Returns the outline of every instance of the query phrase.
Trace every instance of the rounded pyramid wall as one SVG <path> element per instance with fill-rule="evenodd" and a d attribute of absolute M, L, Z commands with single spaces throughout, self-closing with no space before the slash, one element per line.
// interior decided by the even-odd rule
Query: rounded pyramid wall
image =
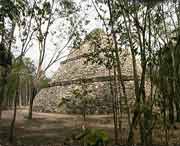
<path fill-rule="evenodd" d="M 80 48 L 71 50 L 66 60 L 60 63 L 60 66 L 58 70 L 54 75 L 50 83 L 67 80 L 71 80 L 85 78 L 89 78 L 101 76 L 106 77 L 110 76 L 109 75 L 109 70 L 106 69 L 105 66 L 96 64 L 86 63 L 85 64 L 86 59 L 85 54 L 89 54 L 88 53 L 92 46 L 90 41 L 86 41 L 85 43 L 80 46 Z M 76 112 L 60 104 L 61 103 L 63 98 L 67 96 L 70 96 L 72 90 L 78 88 L 79 84 L 71 84 L 73 85 L 63 86 L 59 86 L 42 89 L 39 93 L 35 99 L 34 104 L 34 110 L 37 111 L 46 112 L 50 112 L 71 113 Z M 89 112 L 91 113 L 108 113 L 112 111 L 112 108 L 111 103 L 112 99 L 110 91 L 110 85 L 108 81 L 106 82 L 99 82 L 88 84 L 88 85 L 91 89 L 93 91 L 93 95 L 96 99 L 92 104 L 93 106 L 89 108 L 91 109 L 95 109 Z M 133 69 L 131 56 L 128 50 L 124 50 L 120 55 L 122 70 L 122 75 L 125 76 L 133 76 Z M 131 100 L 134 96 L 134 85 L 133 81 L 125 81 L 125 84 L 128 95 L 128 99 L 129 104 L 133 104 L 133 100 Z M 138 65 L 138 69 L 140 72 L 140 68 Z"/>

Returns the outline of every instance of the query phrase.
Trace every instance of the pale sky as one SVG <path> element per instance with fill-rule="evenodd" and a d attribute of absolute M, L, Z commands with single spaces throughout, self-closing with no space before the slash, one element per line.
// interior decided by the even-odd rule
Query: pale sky
<path fill-rule="evenodd" d="M 56 43 L 58 47 L 62 48 L 67 41 L 61 37 L 50 36 L 47 40 L 47 49 L 44 66 L 48 63 L 55 49 L 53 43 Z M 93 7 L 88 10 L 89 11 L 85 10 L 85 6 L 83 10 L 87 12 L 88 14 L 86 18 L 86 19 L 91 20 L 89 24 L 85 26 L 84 26 L 87 32 L 89 32 L 96 28 L 102 28 L 102 25 L 101 20 L 97 19 L 95 21 L 95 18 L 97 18 L 97 14 L 95 9 Z M 38 61 L 38 44 L 36 43 L 34 43 L 34 46 L 30 48 L 31 49 L 27 52 L 26 56 L 31 58 L 34 62 L 36 65 Z M 60 60 L 50 67 L 46 73 L 47 77 L 52 77 L 53 75 L 57 70 L 60 66 L 60 61 L 63 61 L 61 60 Z M 58 30 L 59 24 L 58 26 L 58 21 L 63 21 L 61 20 L 57 20 L 55 24 L 52 26 L 51 30 Z M 75 0 L 76 2 L 80 4 L 80 2 L 83 0 Z M 64 53 L 67 54 L 68 52 L 68 50 L 65 50 Z M 82 14 L 83 16 L 83 11 Z"/>
<path fill-rule="evenodd" d="M 89 3 L 89 4 L 93 4 L 91 2 L 91 0 L 74 0 L 78 5 L 82 5 L 82 8 L 83 12 L 81 12 L 83 17 L 85 11 L 88 15 L 87 14 L 86 19 L 90 20 L 90 22 L 88 25 L 84 26 L 83 26 L 86 30 L 87 32 L 91 32 L 93 29 L 98 28 L 103 28 L 102 22 L 98 17 L 97 13 L 94 7 L 89 8 L 87 11 L 85 5 L 84 7 L 82 1 L 85 1 Z M 58 47 L 58 48 L 62 48 L 67 41 L 67 39 L 62 38 L 64 37 L 68 37 L 66 36 L 61 35 L 58 37 L 54 35 L 50 35 L 50 36 L 47 40 L 47 51 L 45 55 L 45 59 L 44 66 L 48 63 L 55 49 L 54 45 L 52 44 L 56 43 Z M 34 46 L 27 52 L 26 56 L 31 58 L 34 62 L 36 64 L 37 64 L 38 58 L 38 47 L 37 43 L 34 43 Z M 57 70 L 60 66 L 60 62 L 63 60 L 61 60 L 52 65 L 46 73 L 47 77 L 52 77 L 52 76 Z M 56 22 L 51 29 L 52 30 L 57 30 L 58 33 L 58 28 L 62 28 L 62 27 L 58 25 L 61 24 L 57 22 L 63 20 L 57 20 Z M 63 52 L 66 54 L 68 54 L 68 50 L 67 49 Z M 103 9 L 107 9 L 105 8 L 103 7 Z M 169 7 L 168 7 L 166 8 L 171 8 Z M 62 54 L 63 56 L 65 55 L 63 54 Z M 99 19 L 94 19 L 97 18 Z"/>

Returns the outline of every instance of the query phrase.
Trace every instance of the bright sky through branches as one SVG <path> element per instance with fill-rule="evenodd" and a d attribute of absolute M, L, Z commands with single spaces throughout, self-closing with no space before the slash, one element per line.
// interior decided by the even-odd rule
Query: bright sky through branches
<path fill-rule="evenodd" d="M 47 43 L 46 48 L 47 46 L 47 50 L 45 56 L 45 61 L 43 65 L 44 68 L 48 63 L 52 56 L 54 52 L 57 48 L 61 48 L 66 44 L 68 36 L 64 36 L 60 31 L 61 28 L 60 24 L 62 23 L 59 22 L 63 20 L 61 19 L 57 20 L 56 20 L 54 24 L 51 27 L 49 32 L 53 32 L 54 30 L 58 32 L 59 32 L 59 37 L 57 34 L 57 36 L 50 34 L 48 36 Z M 80 13 L 80 15 L 84 16 L 86 12 L 87 16 L 86 14 L 86 20 L 90 20 L 88 24 L 83 26 L 88 33 L 94 29 L 97 28 L 102 28 L 102 25 L 101 20 L 97 19 L 98 17 L 97 13 L 94 7 L 87 8 L 85 5 L 86 2 L 87 5 L 87 3 L 91 4 L 91 1 L 86 1 L 84 4 L 83 5 L 82 0 L 75 0 L 77 4 L 77 5 L 81 5 L 82 9 L 82 10 Z M 33 40 L 33 45 L 29 50 L 26 55 L 26 57 L 30 57 L 37 66 L 38 62 L 39 53 L 38 49 L 38 45 L 37 41 Z M 60 61 L 61 61 L 66 58 L 62 58 L 64 59 L 58 61 L 51 66 L 47 71 L 46 73 L 47 77 L 52 77 L 53 75 L 57 70 L 60 66 Z M 68 54 L 69 49 L 65 49 L 61 56 L 63 56 L 66 54 Z M 15 54 L 17 53 L 18 55 L 19 48 L 16 49 L 18 50 L 14 49 Z M 63 28 L 65 27 L 67 26 L 63 26 Z M 54 44 L 56 44 L 56 48 L 55 46 Z"/>

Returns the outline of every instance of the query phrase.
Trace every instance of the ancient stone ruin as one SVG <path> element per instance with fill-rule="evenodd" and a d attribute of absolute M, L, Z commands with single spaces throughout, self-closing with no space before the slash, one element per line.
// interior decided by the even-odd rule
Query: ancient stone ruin
<path fill-rule="evenodd" d="M 59 69 L 53 77 L 50 83 L 49 82 L 50 87 L 41 90 L 37 96 L 34 103 L 34 110 L 44 112 L 53 112 L 68 113 L 79 112 L 77 111 L 73 111 L 71 107 L 68 107 L 61 104 L 63 98 L 67 96 L 71 96 L 71 91 L 81 86 L 82 88 L 82 80 L 91 90 L 91 92 L 96 100 L 93 100 L 89 108 L 89 113 L 108 113 L 112 112 L 112 97 L 110 91 L 110 80 L 112 80 L 113 74 L 109 77 L 109 72 L 104 66 L 96 64 L 85 63 L 86 59 L 86 55 L 88 54 L 89 50 L 92 46 L 90 41 L 86 41 L 77 49 L 71 49 L 70 53 L 66 60 L 61 62 Z M 121 53 L 122 73 L 122 80 L 124 80 L 126 88 L 128 95 L 128 103 L 130 107 L 134 102 L 133 98 L 135 97 L 134 89 L 133 74 L 132 61 L 131 56 L 128 50 L 126 50 Z"/>

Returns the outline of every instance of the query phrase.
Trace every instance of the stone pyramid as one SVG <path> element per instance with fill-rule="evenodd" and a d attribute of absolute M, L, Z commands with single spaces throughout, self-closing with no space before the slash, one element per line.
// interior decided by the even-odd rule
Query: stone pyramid
<path fill-rule="evenodd" d="M 87 63 L 85 63 L 86 57 L 85 57 L 88 53 L 90 48 L 92 47 L 91 42 L 92 41 L 86 41 L 77 49 L 71 49 L 71 50 L 66 60 L 61 62 L 58 70 L 54 75 L 52 79 L 50 84 L 63 81 L 69 81 L 81 79 L 97 78 L 97 77 L 105 79 L 109 77 L 109 71 L 102 65 Z M 44 89 L 41 90 L 35 99 L 34 104 L 34 110 L 44 112 L 56 112 L 67 113 L 67 111 L 72 111 L 69 109 L 63 109 L 66 107 L 63 107 L 59 106 L 60 102 L 61 102 L 62 98 L 69 94 L 71 90 L 80 85 L 77 84 L 68 84 L 70 85 L 61 86 L 57 86 L 51 87 Z M 111 112 L 111 96 L 109 88 L 109 81 L 101 81 L 97 81 L 90 84 L 98 103 L 93 103 L 95 106 L 96 104 L 99 106 L 99 110 L 94 107 L 91 107 L 96 109 L 97 110 L 92 112 L 100 113 L 104 113 Z M 130 99 L 135 96 L 134 95 L 134 84 L 131 78 L 133 77 L 133 73 L 132 62 L 131 56 L 128 50 L 126 50 L 122 52 L 120 56 L 122 65 L 122 74 L 125 78 L 125 82 L 126 88 L 128 94 L 129 102 L 131 105 Z M 125 55 L 127 57 L 121 57 Z"/>

